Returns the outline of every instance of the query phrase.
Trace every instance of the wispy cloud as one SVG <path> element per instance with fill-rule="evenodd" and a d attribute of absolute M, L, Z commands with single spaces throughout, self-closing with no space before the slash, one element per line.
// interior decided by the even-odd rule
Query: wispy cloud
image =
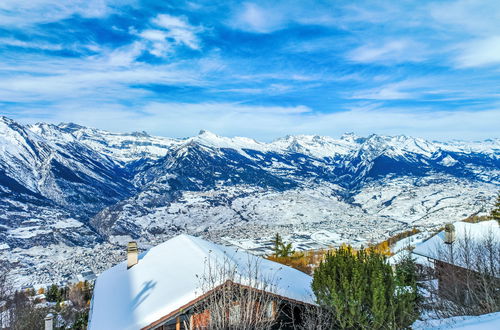
<path fill-rule="evenodd" d="M 48 23 L 58 21 L 75 15 L 79 15 L 83 17 L 102 17 L 110 14 L 115 6 L 119 4 L 124 5 L 132 3 L 134 1 L 124 0 L 76 0 L 70 1 L 48 0 L 31 0 L 27 1 L 7 0 L 0 1 L 0 26 L 25 26 L 43 23 Z"/>
<path fill-rule="evenodd" d="M 280 30 L 287 27 L 290 24 L 315 25 L 324 25 L 329 26 L 334 25 L 335 21 L 334 13 L 328 11 L 331 7 L 319 2 L 313 4 L 308 4 L 307 1 L 256 1 L 254 2 L 245 2 L 239 5 L 234 6 L 230 18 L 226 21 L 232 27 L 246 31 L 258 33 L 268 33 Z"/>
<path fill-rule="evenodd" d="M 141 39 L 142 50 L 146 50 L 151 54 L 157 57 L 164 57 L 174 54 L 176 46 L 185 46 L 193 50 L 199 50 L 201 47 L 201 42 L 197 35 L 199 33 L 203 33 L 204 27 L 191 25 L 186 17 L 178 17 L 166 14 L 160 14 L 151 20 L 152 27 L 137 33 L 137 34 Z"/>
<path fill-rule="evenodd" d="M 455 59 L 458 67 L 468 68 L 469 67 L 477 67 L 495 65 L 500 65 L 500 35 L 497 35 L 477 40 L 473 40 L 459 45 L 459 53 Z"/>
<path fill-rule="evenodd" d="M 126 131 L 128 127 L 133 130 L 145 130 L 150 133 L 175 137 L 184 137 L 194 135 L 201 129 L 206 129 L 222 135 L 230 136 L 241 135 L 268 141 L 287 134 L 317 134 L 338 137 L 348 129 L 360 135 L 368 135 L 373 133 L 393 135 L 406 134 L 432 139 L 447 140 L 454 138 L 471 139 L 481 139 L 495 136 L 500 124 L 500 108 L 471 112 L 461 109 L 457 111 L 429 111 L 429 109 L 420 109 L 411 112 L 405 109 L 384 109 L 378 106 L 364 106 L 341 112 L 317 114 L 305 106 L 289 107 L 272 107 L 252 106 L 223 103 L 190 104 L 182 103 L 155 103 L 145 105 L 136 111 L 122 106 L 107 105 L 105 109 L 88 109 L 68 104 L 64 109 L 40 110 L 36 112 L 24 114 L 24 121 L 36 121 L 41 119 L 55 123 L 72 121 L 95 127 L 116 131 Z"/>
<path fill-rule="evenodd" d="M 465 0 L 424 3 L 416 1 L 386 2 L 301 1 L 297 0 L 277 1 L 216 2 L 205 0 L 194 2 L 156 2 L 137 0 L 87 0 L 63 1 L 45 0 L 21 1 L 5 0 L 0 2 L 0 112 L 28 121 L 38 119 L 73 121 L 114 130 L 148 130 L 156 134 L 186 136 L 203 127 L 224 134 L 269 138 L 289 133 L 302 133 L 334 135 L 347 131 L 370 132 L 459 137 L 499 136 L 492 128 L 499 108 L 500 96 L 497 90 L 500 60 L 500 3 L 488 0 L 480 2 Z M 468 120 L 458 122 L 459 116 Z"/>
<path fill-rule="evenodd" d="M 175 43 L 185 45 L 190 48 L 196 50 L 200 48 L 200 41 L 196 35 L 197 33 L 201 33 L 204 29 L 202 27 L 190 25 L 186 17 L 177 17 L 166 14 L 161 14 L 153 19 L 153 23 L 162 28 L 166 30 L 164 37 L 173 39 Z"/>
<path fill-rule="evenodd" d="M 425 59 L 426 47 L 424 44 L 410 40 L 391 40 L 376 44 L 373 42 L 359 47 L 350 52 L 347 56 L 350 60 L 363 63 L 380 62 L 390 64 L 405 62 L 418 62 Z"/>
<path fill-rule="evenodd" d="M 43 42 L 24 41 L 12 38 L 0 38 L 0 45 L 4 47 L 7 46 L 11 46 L 23 48 L 28 49 L 34 49 L 45 50 L 58 51 L 63 49 L 63 46 L 59 44 L 55 44 L 51 43 Z"/>

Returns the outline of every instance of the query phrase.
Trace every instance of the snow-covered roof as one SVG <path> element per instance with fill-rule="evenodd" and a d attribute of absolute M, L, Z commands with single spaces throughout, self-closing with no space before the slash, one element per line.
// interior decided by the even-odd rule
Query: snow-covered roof
<path fill-rule="evenodd" d="M 445 232 L 442 231 L 429 239 L 416 246 L 413 252 L 415 254 L 457 265 L 463 267 L 467 267 L 467 266 L 460 253 L 460 248 L 465 240 L 467 239 L 471 242 L 470 246 L 476 246 L 488 239 L 492 239 L 497 245 L 500 240 L 500 228 L 498 222 L 495 220 L 490 220 L 477 223 L 455 222 L 453 225 L 455 229 L 455 242 L 451 244 L 445 244 Z M 453 250 L 449 249 L 451 245 L 457 248 Z M 454 253 L 452 259 L 450 253 Z"/>
<path fill-rule="evenodd" d="M 112 329 L 140 329 L 179 309 L 205 293 L 201 288 L 200 277 L 206 275 L 207 261 L 213 263 L 224 262 L 225 266 L 235 270 L 242 279 L 238 280 L 244 283 L 246 274 L 250 275 L 248 265 L 258 262 L 260 278 L 265 279 L 273 278 L 273 284 L 277 285 L 272 293 L 294 300 L 314 304 L 314 295 L 311 288 L 312 278 L 306 274 L 294 269 L 250 254 L 246 251 L 218 245 L 193 236 L 181 234 L 139 255 L 139 263 L 127 270 L 127 262 L 125 261 L 103 272 L 96 281 L 89 322 L 89 330 Z"/>

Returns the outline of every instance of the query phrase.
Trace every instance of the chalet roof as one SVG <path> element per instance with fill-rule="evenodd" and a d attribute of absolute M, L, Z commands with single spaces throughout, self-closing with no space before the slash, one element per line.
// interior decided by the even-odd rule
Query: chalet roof
<path fill-rule="evenodd" d="M 307 303 L 314 303 L 314 295 L 311 289 L 312 278 L 306 274 L 294 269 L 250 254 L 245 251 L 223 246 L 209 242 L 199 238 L 183 234 L 175 237 L 139 255 L 139 263 L 127 270 L 127 262 L 125 261 L 103 272 L 96 280 L 89 321 L 89 330 L 110 329 L 140 329 L 179 309 L 204 294 L 200 286 L 200 277 L 206 274 L 208 259 L 212 263 L 224 263 L 240 275 L 239 284 L 250 285 L 246 278 L 251 275 L 248 265 L 258 263 L 259 267 L 259 279 L 273 278 L 276 285 L 273 293 L 290 299 Z"/>
<path fill-rule="evenodd" d="M 442 231 L 429 239 L 416 246 L 412 253 L 422 256 L 456 265 L 461 267 L 468 268 L 468 264 L 464 259 L 464 255 L 459 252 L 467 239 L 472 247 L 476 247 L 490 238 L 495 244 L 499 244 L 500 240 L 500 228 L 497 220 L 490 220 L 477 223 L 456 222 L 453 224 L 455 228 L 455 242 L 452 244 L 446 244 L 444 241 L 446 232 Z M 497 258 L 495 262 L 500 262 Z M 495 267 L 500 266 L 496 263 Z"/>

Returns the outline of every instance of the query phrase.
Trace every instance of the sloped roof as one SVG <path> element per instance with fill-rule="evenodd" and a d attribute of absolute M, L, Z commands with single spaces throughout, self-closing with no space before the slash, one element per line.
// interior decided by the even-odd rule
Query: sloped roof
<path fill-rule="evenodd" d="M 247 285 L 245 278 L 249 273 L 248 265 L 258 263 L 259 267 L 259 278 L 264 279 L 273 278 L 276 288 L 273 293 L 290 299 L 314 304 L 314 295 L 311 289 L 312 277 L 297 270 L 250 254 L 246 251 L 218 245 L 193 236 L 182 234 L 155 247 L 140 255 L 138 264 L 127 270 L 127 262 L 125 261 L 103 272 L 96 280 L 88 330 L 115 329 L 140 329 L 187 304 L 204 294 L 201 289 L 200 277 L 206 274 L 206 264 L 208 259 L 213 264 L 223 262 L 241 276 L 240 284 Z"/>
<path fill-rule="evenodd" d="M 446 232 L 442 231 L 429 239 L 416 246 L 412 253 L 430 258 L 457 265 L 462 267 L 467 268 L 467 264 L 463 259 L 463 255 L 459 253 L 464 241 L 467 239 L 471 242 L 471 246 L 476 246 L 491 238 L 495 244 L 499 244 L 500 240 L 500 228 L 498 222 L 493 220 L 476 223 L 456 222 L 453 224 L 455 228 L 455 242 L 452 244 L 446 244 L 444 241 Z M 451 257 L 453 254 L 453 260 Z M 498 259 L 496 262 L 500 262 Z"/>

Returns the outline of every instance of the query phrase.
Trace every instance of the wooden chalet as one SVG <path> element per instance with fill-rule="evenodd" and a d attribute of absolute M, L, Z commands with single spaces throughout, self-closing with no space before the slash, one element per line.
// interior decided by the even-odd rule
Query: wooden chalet
<path fill-rule="evenodd" d="M 129 244 L 128 259 L 102 273 L 96 281 L 89 319 L 88 329 L 155 329 L 159 330 L 208 329 L 210 322 L 216 322 L 230 328 L 243 320 L 254 325 L 255 329 L 271 324 L 282 329 L 291 328 L 301 322 L 302 311 L 307 307 L 315 304 L 311 285 L 312 277 L 292 268 L 252 255 L 242 250 L 216 244 L 188 235 L 179 235 L 157 246 L 142 254 L 137 254 L 137 244 Z M 220 269 L 230 269 L 230 276 L 213 276 L 207 272 L 217 273 Z M 252 269 L 258 269 L 257 273 L 252 273 Z"/>
<path fill-rule="evenodd" d="M 445 298 L 464 302 L 470 300 L 471 291 L 478 290 L 486 277 L 491 279 L 498 280 L 497 286 L 500 287 L 500 267 L 499 250 L 488 251 L 485 244 L 493 244 L 496 248 L 500 247 L 500 227 L 496 220 L 475 223 L 459 222 L 446 225 L 445 230 L 432 237 L 419 245 L 413 250 L 414 254 L 425 257 L 433 266 L 435 275 L 438 281 L 438 293 Z M 469 256 L 464 251 L 466 244 L 471 251 Z M 477 257 L 482 258 L 482 263 L 478 265 Z M 493 256 L 479 255 L 489 253 Z"/>

